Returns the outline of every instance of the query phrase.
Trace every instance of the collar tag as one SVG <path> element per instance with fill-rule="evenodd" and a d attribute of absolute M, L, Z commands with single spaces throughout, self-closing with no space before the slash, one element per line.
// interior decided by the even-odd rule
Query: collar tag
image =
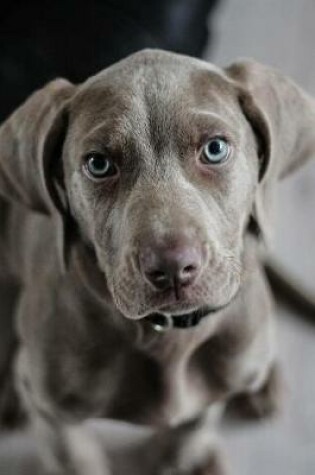
<path fill-rule="evenodd" d="M 151 318 L 151 325 L 154 330 L 159 333 L 163 333 L 173 328 L 174 326 L 173 318 L 170 316 L 162 314 L 153 314 Z"/>

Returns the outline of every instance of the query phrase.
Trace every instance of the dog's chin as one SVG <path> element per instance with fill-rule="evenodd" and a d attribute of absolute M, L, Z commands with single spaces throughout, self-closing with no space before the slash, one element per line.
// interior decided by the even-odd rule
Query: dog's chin
<path fill-rule="evenodd" d="M 229 306 L 234 297 L 225 302 L 217 305 L 206 305 L 208 304 L 202 305 L 189 306 L 185 305 L 179 306 L 172 305 L 174 306 L 163 307 L 153 312 L 149 312 L 144 318 L 148 318 L 154 314 L 159 314 L 176 318 L 184 318 L 185 316 L 190 317 L 194 315 L 204 316 L 212 314 L 220 311 L 224 309 Z"/>
<path fill-rule="evenodd" d="M 151 324 L 157 323 L 158 328 L 168 322 L 172 321 L 172 327 L 187 328 L 195 326 L 204 318 L 218 313 L 226 309 L 236 298 L 239 292 L 240 288 L 238 288 L 223 301 L 212 303 L 203 303 L 199 302 L 194 304 L 190 302 L 174 302 L 166 305 L 166 304 L 151 308 L 139 315 L 129 315 L 122 312 L 126 318 L 136 321 L 151 322 Z"/>

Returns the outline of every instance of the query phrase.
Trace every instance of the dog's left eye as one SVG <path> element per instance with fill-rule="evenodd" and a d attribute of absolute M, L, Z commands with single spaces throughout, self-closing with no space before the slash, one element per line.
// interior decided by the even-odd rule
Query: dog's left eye
<path fill-rule="evenodd" d="M 117 168 L 111 159 L 104 154 L 97 152 L 91 152 L 84 157 L 85 162 L 84 167 L 85 171 L 90 178 L 97 179 L 101 179 L 113 176 L 117 174 Z"/>
<path fill-rule="evenodd" d="M 202 159 L 203 163 L 208 164 L 217 164 L 221 163 L 227 159 L 230 151 L 230 147 L 226 140 L 222 138 L 216 137 L 207 142 L 204 146 L 202 152 Z"/>

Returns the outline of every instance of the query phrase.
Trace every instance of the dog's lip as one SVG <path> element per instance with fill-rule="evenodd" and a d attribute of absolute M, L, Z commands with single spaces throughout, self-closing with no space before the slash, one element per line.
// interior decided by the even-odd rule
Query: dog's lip
<path fill-rule="evenodd" d="M 174 311 L 174 312 L 161 309 L 153 313 L 155 313 L 173 317 L 174 318 L 183 318 L 191 316 L 192 314 L 196 314 L 204 316 L 209 313 L 212 313 L 216 311 L 216 308 L 214 308 L 210 306 L 202 306 L 204 307 L 199 307 L 183 312 L 183 310 Z"/>

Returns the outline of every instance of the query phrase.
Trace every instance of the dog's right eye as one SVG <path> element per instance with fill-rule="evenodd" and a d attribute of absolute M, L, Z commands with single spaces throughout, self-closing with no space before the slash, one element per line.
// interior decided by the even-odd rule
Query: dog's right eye
<path fill-rule="evenodd" d="M 91 152 L 84 157 L 84 170 L 88 177 L 94 179 L 102 179 L 111 177 L 116 175 L 118 170 L 116 166 L 111 159 L 104 154 L 97 152 Z"/>

